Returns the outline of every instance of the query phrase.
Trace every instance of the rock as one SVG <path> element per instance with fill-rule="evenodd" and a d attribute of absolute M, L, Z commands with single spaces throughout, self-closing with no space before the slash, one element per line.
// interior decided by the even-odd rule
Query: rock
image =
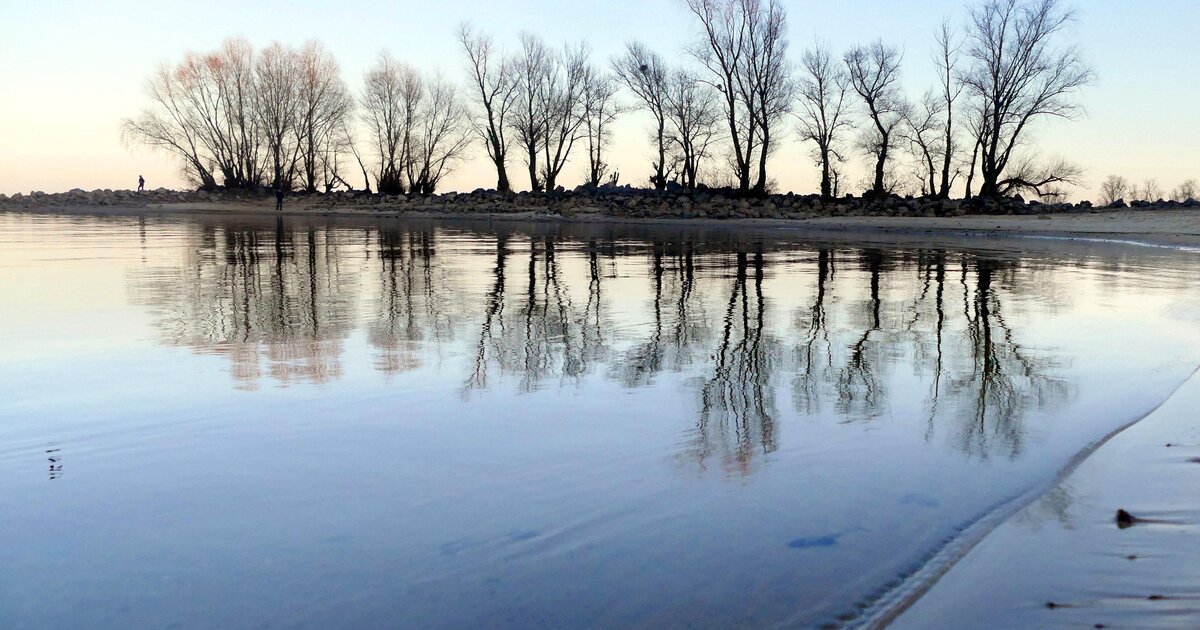
<path fill-rule="evenodd" d="M 1110 208 L 1127 208 L 1128 204 L 1122 199 L 1117 199 L 1109 204 L 1107 207 Z"/>
<path fill-rule="evenodd" d="M 1119 528 L 1124 529 L 1133 526 L 1139 519 L 1123 509 L 1118 509 L 1115 518 L 1115 520 Z"/>

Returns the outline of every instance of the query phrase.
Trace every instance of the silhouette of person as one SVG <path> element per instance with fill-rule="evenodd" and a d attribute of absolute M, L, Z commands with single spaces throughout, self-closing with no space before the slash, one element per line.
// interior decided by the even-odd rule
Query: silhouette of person
<path fill-rule="evenodd" d="M 276 210 L 281 211 L 283 207 L 284 192 L 281 188 L 277 188 L 275 192 L 276 198 Z"/>
<path fill-rule="evenodd" d="M 139 175 L 138 180 L 138 192 L 142 192 L 144 189 L 145 181 L 142 175 Z"/>

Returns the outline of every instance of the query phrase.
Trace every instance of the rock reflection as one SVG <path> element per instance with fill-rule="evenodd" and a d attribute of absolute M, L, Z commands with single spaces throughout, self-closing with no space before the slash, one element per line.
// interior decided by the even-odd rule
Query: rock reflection
<path fill-rule="evenodd" d="M 165 344 L 226 357 L 238 388 L 255 390 L 266 380 L 279 384 L 330 382 L 341 377 L 349 340 L 361 332 L 377 372 L 398 377 L 417 370 L 453 371 L 464 395 L 504 386 L 528 393 L 553 386 L 585 386 L 588 378 L 606 378 L 629 388 L 683 386 L 695 402 L 694 424 L 687 433 L 685 458 L 704 470 L 711 466 L 746 475 L 780 446 L 782 425 L 795 416 L 859 423 L 893 422 L 896 409 L 919 406 L 928 441 L 940 436 L 971 457 L 1016 456 L 1022 451 L 1027 415 L 1070 399 L 1075 390 L 1053 348 L 1022 346 L 1019 328 L 1032 312 L 1026 305 L 1060 301 L 1048 263 L 935 249 L 878 249 L 733 237 L 641 237 L 603 233 L 562 234 L 560 228 L 453 230 L 431 224 L 350 227 L 284 222 L 269 224 L 190 224 L 179 264 L 145 265 L 129 281 L 134 300 L 147 307 Z"/>

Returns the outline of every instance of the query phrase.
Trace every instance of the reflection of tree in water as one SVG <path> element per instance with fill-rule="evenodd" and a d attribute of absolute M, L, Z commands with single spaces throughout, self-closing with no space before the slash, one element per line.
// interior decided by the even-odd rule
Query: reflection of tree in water
<path fill-rule="evenodd" d="M 368 340 L 379 352 L 375 367 L 386 374 L 402 373 L 420 366 L 420 344 L 427 339 L 442 341 L 452 337 L 452 325 L 449 306 L 450 300 L 443 288 L 452 285 L 437 262 L 434 231 L 427 229 L 414 231 L 382 230 L 376 233 L 380 288 L 376 306 L 367 325 Z"/>
<path fill-rule="evenodd" d="M 714 455 L 719 456 L 725 468 L 748 473 L 755 453 L 769 453 L 777 449 L 775 433 L 775 394 L 772 379 L 779 352 L 777 340 L 765 331 L 766 300 L 763 293 L 764 259 L 762 251 L 753 253 L 753 278 L 751 282 L 747 252 L 738 251 L 736 255 L 736 272 L 730 289 L 722 326 L 711 366 L 711 374 L 700 387 L 701 407 L 694 440 L 693 455 L 702 467 Z"/>
<path fill-rule="evenodd" d="M 487 387 L 491 368 L 499 369 L 500 373 L 518 375 L 520 391 L 535 391 L 551 378 L 567 381 L 577 381 L 606 358 L 610 351 L 604 332 L 607 326 L 603 296 L 604 281 L 597 245 L 592 243 L 584 253 L 587 261 L 587 296 L 581 299 L 572 296 L 555 239 L 548 237 L 528 240 L 528 263 L 514 265 L 510 262 L 511 252 L 507 237 L 497 238 L 492 287 L 484 300 L 485 309 L 475 347 L 475 360 L 466 384 L 467 390 Z M 514 270 L 521 274 L 515 286 L 509 287 Z"/>
<path fill-rule="evenodd" d="M 198 352 L 229 357 L 233 365 L 231 371 L 240 388 L 255 390 L 264 374 L 280 383 L 301 382 L 323 383 L 341 377 L 341 342 L 350 332 L 357 275 L 341 271 L 343 253 L 331 230 L 318 228 L 285 229 L 281 218 L 272 229 L 201 226 L 182 266 L 143 269 L 131 282 L 132 301 L 147 306 L 167 344 L 193 348 Z"/>
<path fill-rule="evenodd" d="M 1001 447 L 1013 456 L 1020 452 L 1025 431 L 1022 422 L 1029 405 L 1043 406 L 1066 399 L 1070 394 L 1069 382 L 1053 374 L 1053 362 L 1026 351 L 1015 339 L 1014 331 L 1005 320 L 1003 302 L 994 285 L 995 275 L 1001 271 L 1015 272 L 1016 263 L 980 258 L 974 260 L 973 291 L 968 278 L 968 264 L 964 262 L 962 273 L 963 298 L 969 361 L 969 368 L 949 381 L 948 394 L 959 397 L 964 414 L 959 436 L 960 446 L 964 451 L 985 456 Z"/>
<path fill-rule="evenodd" d="M 710 331 L 703 298 L 697 294 L 696 274 L 697 270 L 696 252 L 693 244 L 672 241 L 654 245 L 650 255 L 651 307 L 651 330 L 647 341 L 636 344 L 625 352 L 623 359 L 613 364 L 610 375 L 628 387 L 650 386 L 658 372 L 678 372 L 694 364 Z"/>
<path fill-rule="evenodd" d="M 867 250 L 861 253 L 861 264 L 869 274 L 869 295 L 861 309 L 866 321 L 858 326 L 863 332 L 849 345 L 847 358 L 838 376 L 837 387 L 838 396 L 837 409 L 846 419 L 869 418 L 876 416 L 887 399 L 883 381 L 877 372 L 884 359 L 880 355 L 889 349 L 888 331 L 884 331 L 881 316 L 882 303 L 881 288 L 881 277 L 884 271 L 884 253 L 878 250 Z"/>
<path fill-rule="evenodd" d="M 890 422 L 884 415 L 917 386 L 930 440 L 939 431 L 953 436 L 956 447 L 976 456 L 1020 453 L 1028 414 L 1068 398 L 1073 392 L 1049 354 L 1022 346 L 1010 310 L 1054 288 L 1054 277 L 1027 259 L 918 251 L 799 246 L 771 241 L 699 240 L 675 236 L 648 242 L 607 237 L 563 238 L 557 232 L 470 234 L 465 250 L 431 227 L 352 230 L 285 225 L 282 220 L 271 226 L 198 227 L 191 235 L 182 266 L 143 268 L 130 281 L 133 298 L 148 308 L 166 342 L 228 357 L 240 388 L 256 388 L 264 376 L 280 382 L 323 382 L 340 377 L 342 341 L 360 324 L 375 353 L 374 368 L 393 375 L 423 367 L 430 357 L 464 336 L 469 359 L 463 392 L 493 387 L 497 376 L 511 377 L 521 391 L 534 391 L 552 382 L 574 383 L 594 373 L 629 387 L 655 386 L 660 375 L 674 373 L 695 392 L 698 410 L 686 455 L 703 468 L 716 458 L 726 470 L 750 471 L 756 458 L 778 448 L 777 378 L 788 384 L 795 412 L 812 418 L 831 411 L 839 421 Z M 642 314 L 614 326 L 612 301 L 621 309 L 644 305 Z M 355 322 L 364 277 L 363 321 Z M 1062 298 L 1036 299 L 1042 310 Z M 771 309 L 792 317 L 771 318 Z"/>
<path fill-rule="evenodd" d="M 820 374 L 833 368 L 833 355 L 827 320 L 827 304 L 829 285 L 836 274 L 831 248 L 823 247 L 818 250 L 816 260 L 816 283 L 811 306 L 797 318 L 797 332 L 800 338 L 795 350 L 795 375 L 792 382 L 793 404 L 800 414 L 818 413 L 820 400 L 819 390 Z"/>
<path fill-rule="evenodd" d="M 960 255 L 955 261 L 944 251 L 919 251 L 911 261 L 907 252 L 861 251 L 840 254 L 844 261 L 853 261 L 868 277 L 846 288 L 864 292 L 862 301 L 851 301 L 851 311 L 841 321 L 827 312 L 837 256 L 826 247 L 817 250 L 811 306 L 800 307 L 796 319 L 792 389 L 794 408 L 801 414 L 818 414 L 823 399 L 834 399 L 836 412 L 845 420 L 868 420 L 879 415 L 890 398 L 884 385 L 901 376 L 891 371 L 907 364 L 928 382 L 928 394 L 924 402 L 929 420 L 927 438 L 931 438 L 937 426 L 953 423 L 957 448 L 980 457 L 999 452 L 1015 455 L 1020 452 L 1025 431 L 1022 423 L 1031 409 L 1042 409 L 1068 399 L 1073 394 L 1070 382 L 1059 376 L 1055 360 L 1022 347 L 1005 315 L 1004 294 L 1047 289 L 1048 283 L 1022 261 Z M 957 318 L 950 308 L 950 267 L 958 266 L 964 306 Z M 915 268 L 915 283 L 897 276 L 898 298 L 888 296 L 881 279 Z M 1006 274 L 1006 292 L 996 289 L 997 274 Z"/>

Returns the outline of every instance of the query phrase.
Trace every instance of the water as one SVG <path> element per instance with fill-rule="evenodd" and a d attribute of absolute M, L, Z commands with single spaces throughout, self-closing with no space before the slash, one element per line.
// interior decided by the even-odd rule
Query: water
<path fill-rule="evenodd" d="M 533 226 L 336 219 L 75 217 L 0 213 L 0 600 L 0 627 L 551 627 L 853 625 L 967 532 L 1048 483 L 1077 452 L 1158 406 L 1195 369 L 1200 336 L 1196 254 L 1118 245 L 1026 240 L 883 244 L 803 241 L 798 235 L 640 227 Z"/>

